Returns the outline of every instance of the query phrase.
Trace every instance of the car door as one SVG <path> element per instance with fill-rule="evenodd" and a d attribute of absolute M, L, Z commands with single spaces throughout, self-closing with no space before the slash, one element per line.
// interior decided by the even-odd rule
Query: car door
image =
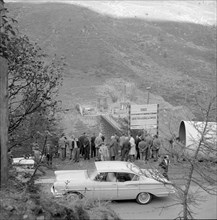
<path fill-rule="evenodd" d="M 139 187 L 140 182 L 139 180 L 139 176 L 136 175 L 132 173 L 126 173 L 121 172 L 123 173 L 117 173 L 117 177 L 118 183 L 117 181 L 118 189 L 118 199 L 135 199 L 138 194 L 139 194 L 140 190 L 140 185 Z"/>
<path fill-rule="evenodd" d="M 144 176 L 141 176 L 140 179 L 140 191 L 143 192 L 147 192 L 157 196 L 162 196 L 160 195 L 168 194 L 168 191 L 166 185 L 151 178 L 148 178 Z"/>
<path fill-rule="evenodd" d="M 112 172 L 100 173 L 98 174 L 99 178 L 96 178 L 94 181 L 94 196 L 93 194 L 94 199 L 103 200 L 113 200 L 117 199 L 117 181 L 115 178 L 111 178 L 111 176 L 115 177 L 116 174 Z M 101 174 L 101 178 L 100 176 Z"/>

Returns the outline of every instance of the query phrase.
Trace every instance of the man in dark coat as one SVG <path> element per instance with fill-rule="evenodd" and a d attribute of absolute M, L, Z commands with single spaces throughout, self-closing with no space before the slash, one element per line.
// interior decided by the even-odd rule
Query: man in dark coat
<path fill-rule="evenodd" d="M 84 156 L 84 140 L 86 136 L 86 135 L 85 131 L 82 136 L 80 136 L 78 140 L 79 140 L 80 144 L 80 152 L 81 156 Z"/>
<path fill-rule="evenodd" d="M 68 138 L 68 142 L 69 154 L 69 160 L 73 159 L 72 158 L 73 150 L 73 145 L 74 137 L 72 136 Z"/>
<path fill-rule="evenodd" d="M 111 140 L 109 147 L 110 159 L 113 160 L 117 159 L 118 153 L 118 144 L 117 140 L 115 136 L 113 136 L 112 135 Z"/>
<path fill-rule="evenodd" d="M 91 138 L 91 158 L 95 157 L 96 155 L 95 141 L 96 137 L 94 132 L 93 135 Z"/>
<path fill-rule="evenodd" d="M 136 160 L 140 159 L 140 154 L 139 147 L 139 143 L 141 140 L 141 136 L 143 135 L 139 134 L 136 136 L 135 142 L 136 146 L 136 150 L 137 154 L 136 156 Z"/>
<path fill-rule="evenodd" d="M 121 152 L 120 153 L 120 157 L 122 155 L 123 143 L 125 142 L 126 138 L 125 134 L 123 132 L 121 136 L 119 139 L 119 144 Z"/>
<path fill-rule="evenodd" d="M 147 158 L 146 156 L 147 160 L 148 161 L 151 157 L 151 147 L 153 143 L 153 140 L 150 134 L 146 134 L 145 139 L 145 140 L 147 147 Z"/>
<path fill-rule="evenodd" d="M 62 134 L 58 142 L 58 145 L 61 151 L 61 159 L 64 160 L 65 160 L 66 156 L 66 145 L 67 139 L 64 134 Z"/>
<path fill-rule="evenodd" d="M 143 137 L 142 136 L 141 140 L 138 145 L 140 155 L 140 159 L 145 161 L 146 164 L 147 161 L 147 155 L 148 157 L 147 151 L 148 149 L 145 141 Z"/>
<path fill-rule="evenodd" d="M 156 161 L 158 160 L 159 152 L 161 145 L 161 143 L 158 137 L 158 135 L 155 135 L 153 141 L 152 150 L 152 154 L 155 162 Z"/>
<path fill-rule="evenodd" d="M 125 141 L 123 144 L 122 153 L 121 157 L 121 161 L 127 161 L 129 156 L 129 152 L 131 147 L 130 141 L 129 143 L 130 138 L 128 136 L 127 138 L 126 136 Z"/>
<path fill-rule="evenodd" d="M 45 153 L 47 161 L 48 166 L 52 166 L 52 162 L 54 153 L 54 148 L 52 144 L 46 144 L 45 151 Z"/>
<path fill-rule="evenodd" d="M 160 162 L 159 167 L 160 167 L 162 171 L 162 175 L 168 180 L 169 180 L 168 173 L 168 169 L 170 162 L 169 157 L 170 156 L 166 155 L 162 158 L 164 159 Z"/>
<path fill-rule="evenodd" d="M 90 157 L 90 142 L 87 136 L 85 136 L 84 141 L 84 145 L 83 143 L 84 149 L 84 160 L 88 159 L 89 161 Z"/>

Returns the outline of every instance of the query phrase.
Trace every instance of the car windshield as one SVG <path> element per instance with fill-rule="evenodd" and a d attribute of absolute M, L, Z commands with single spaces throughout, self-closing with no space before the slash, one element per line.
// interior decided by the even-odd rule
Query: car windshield
<path fill-rule="evenodd" d="M 128 163 L 127 166 L 131 171 L 138 175 L 143 175 L 143 173 L 141 169 L 139 167 L 132 163 Z"/>
<path fill-rule="evenodd" d="M 89 179 L 94 180 L 97 174 L 97 170 L 95 169 L 89 169 L 88 171 L 87 169 L 87 174 Z"/>

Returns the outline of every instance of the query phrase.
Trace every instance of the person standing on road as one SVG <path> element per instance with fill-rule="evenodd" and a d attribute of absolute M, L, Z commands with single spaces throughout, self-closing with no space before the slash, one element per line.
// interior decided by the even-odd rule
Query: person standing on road
<path fill-rule="evenodd" d="M 155 162 L 158 160 L 160 147 L 161 147 L 161 143 L 158 137 L 158 135 L 154 135 L 154 137 L 152 147 L 152 154 Z"/>
<path fill-rule="evenodd" d="M 126 137 L 124 133 L 123 132 L 120 138 L 119 139 L 120 152 L 121 150 L 120 155 L 122 158 L 123 145 L 126 139 Z"/>
<path fill-rule="evenodd" d="M 114 134 L 117 144 L 117 156 L 116 154 L 115 158 L 117 161 L 118 159 L 121 154 L 120 140 L 120 138 L 117 133 Z"/>
<path fill-rule="evenodd" d="M 129 153 L 130 161 L 133 162 L 135 161 L 136 149 L 135 140 L 132 136 L 131 134 L 130 140 L 129 140 L 131 148 L 130 149 Z"/>
<path fill-rule="evenodd" d="M 66 140 L 67 140 L 65 136 L 64 135 L 63 133 L 59 140 L 58 144 L 60 149 L 61 149 L 61 159 L 64 160 L 65 160 L 66 154 Z"/>
<path fill-rule="evenodd" d="M 153 143 L 153 140 L 150 134 L 147 133 L 145 137 L 145 142 L 147 147 L 146 154 L 146 161 L 148 161 L 151 157 L 151 147 Z"/>
<path fill-rule="evenodd" d="M 99 150 L 100 157 L 101 161 L 105 161 L 109 160 L 109 152 L 108 148 L 105 143 L 105 139 L 103 136 L 102 140 L 103 138 L 103 142 L 100 147 Z"/>
<path fill-rule="evenodd" d="M 96 155 L 95 141 L 96 137 L 94 132 L 91 138 L 91 158 L 95 157 Z"/>
<path fill-rule="evenodd" d="M 115 160 L 118 154 L 118 144 L 117 140 L 115 136 L 111 136 L 111 141 L 109 146 L 110 158 L 112 161 Z"/>
<path fill-rule="evenodd" d="M 84 148 L 84 160 L 87 160 L 85 159 L 89 160 L 90 158 L 90 142 L 87 136 L 85 136 L 84 141 L 84 146 L 83 144 Z"/>
<path fill-rule="evenodd" d="M 166 155 L 162 158 L 164 159 L 160 162 L 159 167 L 161 168 L 162 174 L 167 180 L 169 180 L 168 173 L 168 169 L 170 162 L 169 157 L 170 156 Z"/>
<path fill-rule="evenodd" d="M 102 134 L 100 132 L 99 135 L 96 137 L 95 142 L 96 156 L 99 160 L 100 159 L 99 156 L 99 148 L 103 142 L 102 138 Z"/>
<path fill-rule="evenodd" d="M 84 155 L 84 140 L 86 136 L 86 135 L 85 131 L 79 138 L 80 146 L 80 153 L 83 158 Z"/>
<path fill-rule="evenodd" d="M 135 142 L 136 146 L 136 160 L 139 160 L 140 158 L 140 152 L 139 147 L 139 143 L 141 140 L 141 136 L 143 135 L 139 134 L 136 136 Z"/>
<path fill-rule="evenodd" d="M 73 151 L 72 155 L 73 153 L 73 162 L 79 162 L 80 158 L 80 143 L 78 139 L 79 138 L 74 138 L 72 142 L 72 147 Z"/>
<path fill-rule="evenodd" d="M 74 138 L 72 135 L 69 139 L 68 137 L 68 141 L 69 155 L 69 160 L 72 160 L 72 155 L 73 149 L 72 144 L 74 140 Z"/>
<path fill-rule="evenodd" d="M 143 141 L 140 145 L 139 148 L 142 153 L 142 158 L 143 156 L 142 160 L 143 158 L 146 164 L 149 159 L 149 143 L 148 145 L 147 140 L 148 135 L 147 133 L 143 136 L 142 137 Z M 145 146 L 142 145 L 145 144 Z M 141 155 L 140 158 L 141 160 Z"/>
<path fill-rule="evenodd" d="M 140 159 L 146 161 L 147 159 L 147 153 L 146 150 L 147 152 L 147 147 L 146 143 L 144 139 L 144 137 L 142 137 L 141 140 L 138 145 L 140 157 Z"/>
<path fill-rule="evenodd" d="M 68 146 L 68 141 L 66 136 L 64 136 L 65 142 L 65 147 L 63 153 L 64 159 L 66 159 L 66 153 Z"/>
<path fill-rule="evenodd" d="M 129 157 L 129 152 L 131 147 L 130 142 L 129 143 L 130 138 L 126 136 L 125 138 L 125 142 L 123 144 L 122 152 L 121 161 L 128 161 Z"/>
<path fill-rule="evenodd" d="M 52 162 L 54 151 L 54 147 L 50 144 L 46 144 L 45 151 L 45 153 L 47 161 L 47 164 L 50 168 L 52 166 Z"/>

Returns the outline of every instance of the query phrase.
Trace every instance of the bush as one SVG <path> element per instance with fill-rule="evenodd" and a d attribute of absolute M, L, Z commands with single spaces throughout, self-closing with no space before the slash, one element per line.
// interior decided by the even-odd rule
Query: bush
<path fill-rule="evenodd" d="M 14 175 L 9 178 L 8 188 L 4 191 L 0 191 L 0 209 L 1 211 L 0 220 L 11 219 L 17 220 L 18 219 L 29 219 L 33 220 L 41 217 L 47 220 L 59 219 L 88 220 L 93 220 L 97 219 L 101 220 L 111 219 L 118 220 L 119 218 L 116 213 L 108 207 L 109 202 L 92 201 L 85 198 L 81 199 L 70 196 L 71 195 L 61 198 L 54 198 L 49 194 L 44 192 L 40 189 L 39 185 L 35 185 L 34 182 L 27 183 L 23 183 L 18 179 Z"/>

